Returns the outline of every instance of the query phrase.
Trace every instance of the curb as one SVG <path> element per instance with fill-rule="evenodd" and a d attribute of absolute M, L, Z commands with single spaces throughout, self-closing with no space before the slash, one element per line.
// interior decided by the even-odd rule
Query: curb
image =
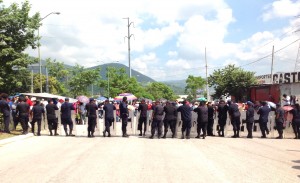
<path fill-rule="evenodd" d="M 22 140 L 33 136 L 33 134 L 31 133 L 29 133 L 25 135 L 20 135 L 13 137 L 8 138 L 6 139 L 0 140 L 0 145 L 4 145 L 10 143 L 20 140 Z"/>

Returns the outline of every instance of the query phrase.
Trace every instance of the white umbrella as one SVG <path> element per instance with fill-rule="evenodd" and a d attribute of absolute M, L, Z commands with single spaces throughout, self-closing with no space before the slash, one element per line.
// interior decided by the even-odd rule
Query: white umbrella
<path fill-rule="evenodd" d="M 276 104 L 272 102 L 268 101 L 267 102 L 267 103 L 270 107 L 275 108 L 276 108 Z"/>

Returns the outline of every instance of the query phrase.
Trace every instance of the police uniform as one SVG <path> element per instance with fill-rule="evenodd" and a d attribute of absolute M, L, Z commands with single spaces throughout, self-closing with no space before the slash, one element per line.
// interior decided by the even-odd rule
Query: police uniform
<path fill-rule="evenodd" d="M 176 137 L 175 136 L 176 122 L 177 116 L 177 112 L 176 107 L 172 105 L 169 103 L 165 106 L 164 107 L 164 111 L 165 115 L 164 122 L 164 134 L 163 138 L 166 138 L 166 135 L 168 131 L 169 126 L 170 127 L 172 134 L 172 138 Z"/>
<path fill-rule="evenodd" d="M 18 118 L 21 124 L 23 130 L 23 134 L 27 134 L 28 132 L 29 113 L 30 108 L 29 104 L 23 101 L 18 104 L 17 103 L 16 111 Z"/>
<path fill-rule="evenodd" d="M 128 116 L 129 114 L 127 101 L 122 101 L 120 104 L 120 113 L 122 121 L 122 131 L 123 135 L 121 136 L 125 137 L 128 137 L 127 130 Z"/>
<path fill-rule="evenodd" d="M 208 122 L 208 108 L 206 106 L 202 105 L 203 106 L 199 106 L 199 107 L 194 109 L 194 113 L 195 111 L 198 115 L 197 120 L 197 134 L 196 138 L 200 138 L 200 134 L 202 129 L 203 135 L 203 139 L 205 139 L 206 135 L 207 128 Z"/>
<path fill-rule="evenodd" d="M 105 130 L 103 131 L 103 135 L 105 138 L 106 134 L 105 135 L 106 131 L 108 133 L 108 137 L 112 136 L 111 135 L 110 132 L 110 128 L 112 124 L 114 121 L 114 110 L 116 110 L 116 108 L 113 104 L 107 103 L 106 103 L 103 108 L 103 109 L 105 112 Z"/>
<path fill-rule="evenodd" d="M 49 102 L 46 106 L 47 118 L 48 124 L 48 128 L 50 132 L 51 137 L 53 135 L 52 130 L 54 130 L 54 135 L 58 135 L 57 131 L 58 125 L 58 120 L 56 114 L 56 112 L 54 111 L 58 110 L 58 109 L 57 105 L 54 104 Z"/>
<path fill-rule="evenodd" d="M 95 127 L 96 127 L 97 113 L 98 108 L 96 104 L 92 101 L 94 101 L 94 99 L 90 99 L 90 103 L 86 104 L 85 108 L 87 112 L 88 120 L 88 137 L 94 137 Z"/>
<path fill-rule="evenodd" d="M 75 110 L 74 106 L 70 103 L 69 103 L 67 99 L 66 100 L 61 106 L 61 121 L 64 127 L 64 129 L 66 136 L 75 136 L 72 134 L 73 128 L 73 122 L 71 118 L 71 110 Z M 67 131 L 67 127 L 69 124 L 69 134 Z"/>
<path fill-rule="evenodd" d="M 238 108 L 238 105 L 235 103 L 233 103 L 229 102 L 230 106 L 229 104 L 229 114 L 231 119 L 231 123 L 233 127 L 234 135 L 231 137 L 236 138 L 240 137 L 239 136 L 240 124 L 240 116 L 241 116 L 240 112 Z"/>
<path fill-rule="evenodd" d="M 153 111 L 153 121 L 151 125 L 151 137 L 149 138 L 153 138 L 155 133 L 156 129 L 158 129 L 158 138 L 160 138 L 162 134 L 162 128 L 163 122 L 162 124 L 164 110 L 162 105 L 158 104 L 156 104 Z"/>
<path fill-rule="evenodd" d="M 284 112 L 283 108 L 279 107 L 281 106 L 279 105 L 276 110 L 275 113 L 276 115 L 275 120 L 276 124 L 276 128 L 279 134 L 280 135 L 276 138 L 278 139 L 282 139 L 283 137 L 283 130 L 284 116 Z"/>
<path fill-rule="evenodd" d="M 31 124 L 32 126 L 32 133 L 34 134 L 35 121 L 36 123 L 37 121 L 38 128 L 37 135 L 40 136 L 41 129 L 41 125 L 42 115 L 45 115 L 45 111 L 43 106 L 41 106 L 38 102 L 37 104 L 33 106 L 32 111 L 33 116 Z"/>
<path fill-rule="evenodd" d="M 227 118 L 228 106 L 224 103 L 220 103 L 222 104 L 219 104 L 217 109 L 218 113 L 218 122 L 219 126 L 218 135 L 224 137 L 224 128 L 226 124 Z"/>
<path fill-rule="evenodd" d="M 184 139 L 184 133 L 186 130 L 186 138 L 189 139 L 190 137 L 191 125 L 192 127 L 191 121 L 192 113 L 191 113 L 193 109 L 187 104 L 184 104 L 178 108 L 177 111 L 180 112 L 181 112 L 182 127 L 181 132 L 182 130 L 182 139 Z"/>
<path fill-rule="evenodd" d="M 143 132 L 142 128 L 143 124 L 144 124 L 144 131 L 143 135 L 145 136 L 145 133 L 147 129 L 147 117 L 148 105 L 144 103 L 140 103 L 142 104 L 139 104 L 138 110 L 140 113 L 140 115 L 138 123 L 138 130 L 140 130 L 140 132 L 139 136 L 142 136 L 142 130 Z"/>
<path fill-rule="evenodd" d="M 254 114 L 255 112 L 253 107 L 250 103 L 248 106 L 249 106 L 246 112 L 246 126 L 248 133 L 247 138 L 252 138 L 253 136 L 252 137 L 252 132 L 254 120 Z"/>
<path fill-rule="evenodd" d="M 268 120 L 270 109 L 265 103 L 264 106 L 260 108 L 259 109 L 257 113 L 258 114 L 260 115 L 259 119 L 259 123 L 262 134 L 262 138 L 266 138 L 266 132 L 268 135 L 269 131 L 267 126 Z"/>

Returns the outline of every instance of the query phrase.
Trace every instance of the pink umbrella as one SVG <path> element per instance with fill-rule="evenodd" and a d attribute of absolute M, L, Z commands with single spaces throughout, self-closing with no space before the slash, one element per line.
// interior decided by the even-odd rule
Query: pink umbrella
<path fill-rule="evenodd" d="M 134 94 L 131 93 L 123 93 L 119 94 L 119 96 L 130 96 Z"/>
<path fill-rule="evenodd" d="M 85 96 L 82 95 L 75 98 L 80 102 L 85 103 L 89 103 L 89 98 Z"/>
<path fill-rule="evenodd" d="M 125 96 L 128 98 L 126 99 L 130 101 L 131 100 L 135 100 L 138 98 L 133 95 L 129 95 L 131 96 Z M 118 96 L 113 99 L 117 101 L 122 101 L 124 96 Z"/>

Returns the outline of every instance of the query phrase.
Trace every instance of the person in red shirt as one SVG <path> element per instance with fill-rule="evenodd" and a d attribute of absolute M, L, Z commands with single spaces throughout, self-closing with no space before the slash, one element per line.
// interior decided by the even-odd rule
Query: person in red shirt
<path fill-rule="evenodd" d="M 26 102 L 29 106 L 33 106 L 33 104 L 31 100 L 28 96 L 25 96 Z"/>

